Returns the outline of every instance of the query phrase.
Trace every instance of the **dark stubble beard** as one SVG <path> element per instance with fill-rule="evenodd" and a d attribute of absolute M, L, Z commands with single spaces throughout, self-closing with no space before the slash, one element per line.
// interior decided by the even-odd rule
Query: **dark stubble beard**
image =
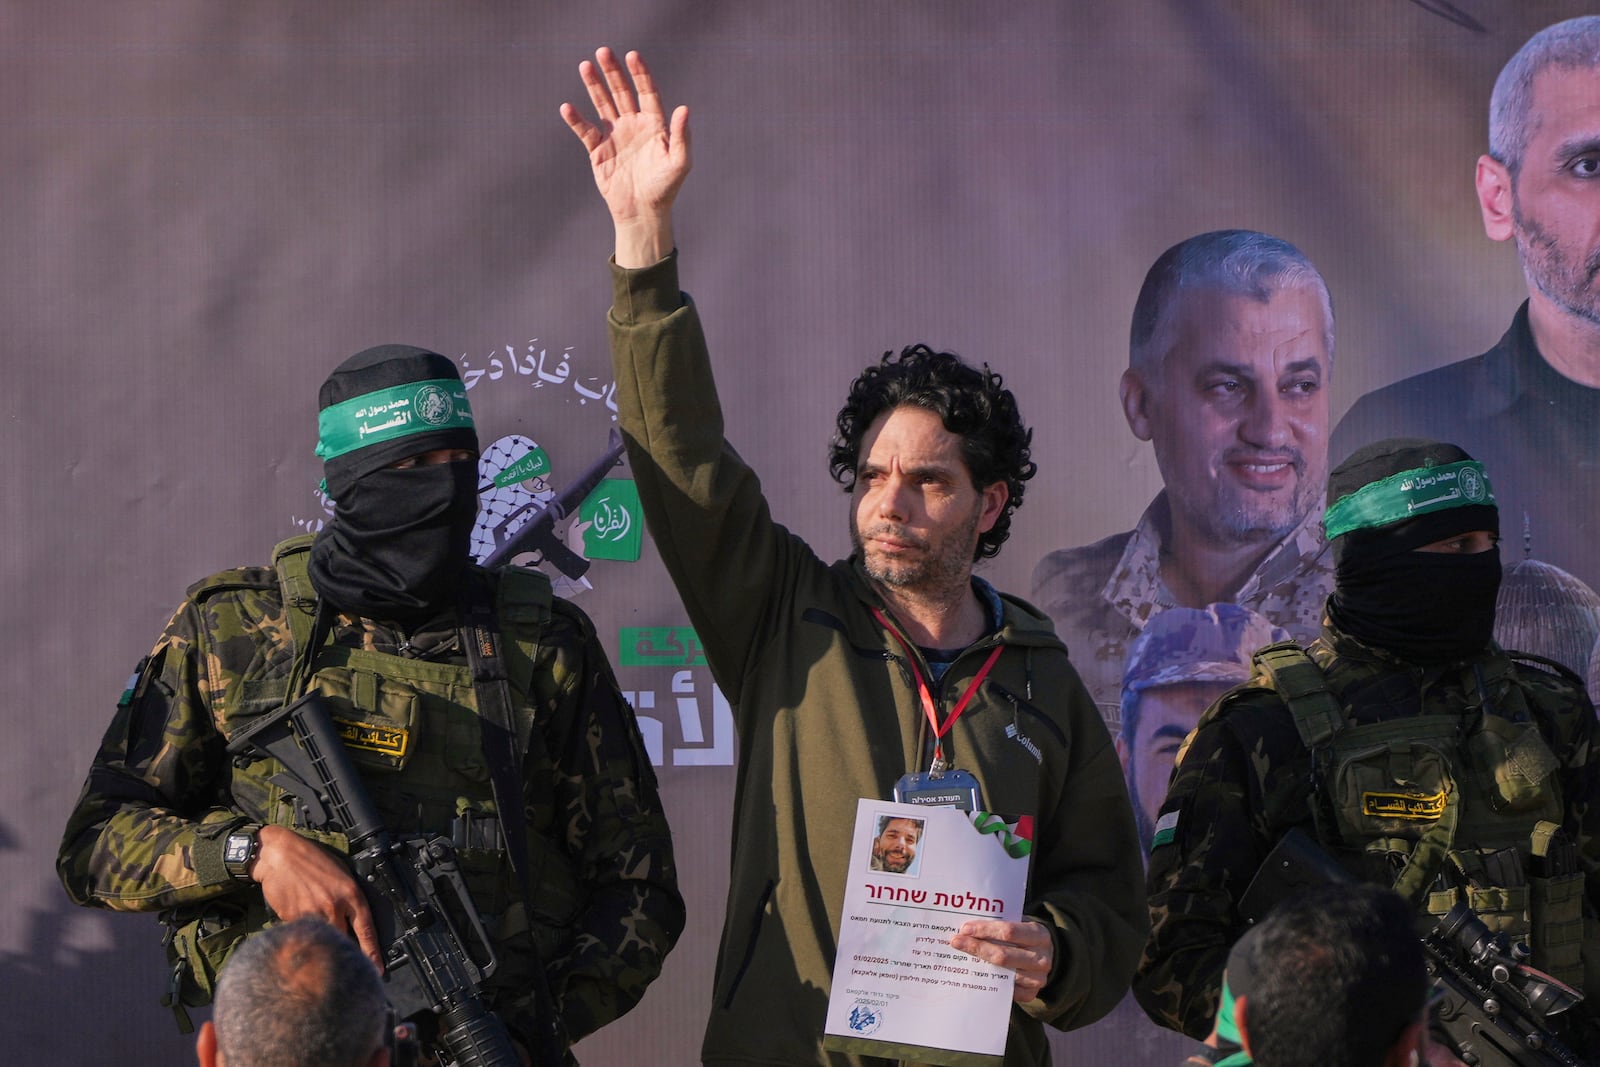
<path fill-rule="evenodd" d="M 1600 249 L 1593 253 L 1581 264 L 1569 262 L 1556 239 L 1543 225 L 1525 216 L 1514 194 L 1513 213 L 1515 243 L 1523 269 L 1533 286 L 1550 301 L 1568 313 L 1594 326 L 1600 326 L 1600 294 L 1594 287 L 1595 277 L 1600 271 Z"/>
<path fill-rule="evenodd" d="M 972 554 L 981 508 L 981 500 L 960 528 L 940 538 L 937 544 L 920 539 L 911 539 L 928 553 L 920 561 L 891 563 L 867 551 L 863 535 L 857 525 L 855 515 L 851 514 L 851 537 L 853 549 L 861 558 L 869 577 L 890 589 L 920 593 L 941 592 L 957 587 L 964 589 L 971 572 Z M 891 523 L 878 523 L 868 528 L 867 538 L 882 533 L 909 539 L 901 527 Z"/>
<path fill-rule="evenodd" d="M 1295 466 L 1296 482 L 1289 500 L 1279 506 L 1261 505 L 1249 500 L 1247 491 L 1232 486 L 1190 518 L 1207 538 L 1218 545 L 1259 544 L 1264 545 L 1276 543 L 1293 531 L 1317 505 L 1323 493 L 1322 485 L 1326 479 L 1325 470 L 1314 471 L 1301 452 L 1294 450 L 1284 456 Z"/>
<path fill-rule="evenodd" d="M 901 850 L 891 857 L 887 849 L 880 845 L 874 845 L 874 857 L 878 863 L 878 867 L 885 871 L 892 873 L 906 873 L 914 857 Z"/>

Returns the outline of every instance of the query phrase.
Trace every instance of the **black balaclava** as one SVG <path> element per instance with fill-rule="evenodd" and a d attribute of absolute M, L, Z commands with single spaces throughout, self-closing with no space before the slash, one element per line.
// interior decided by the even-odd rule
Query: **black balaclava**
<path fill-rule="evenodd" d="M 440 354 L 404 345 L 383 345 L 362 351 L 341 364 L 321 387 L 318 455 L 323 456 L 327 489 L 334 502 L 334 517 L 317 536 L 310 553 L 309 575 L 318 594 L 342 610 L 367 617 L 406 622 L 422 621 L 455 606 L 460 579 L 469 558 L 470 538 L 477 512 L 477 468 L 476 459 L 396 470 L 392 463 L 439 448 L 478 451 L 478 439 L 459 373 L 453 362 Z"/>
<path fill-rule="evenodd" d="M 1466 659 L 1483 651 L 1491 639 L 1501 569 L 1498 549 L 1472 554 L 1416 552 L 1416 548 L 1479 529 L 1499 533 L 1498 510 L 1481 466 L 1456 445 L 1416 439 L 1393 439 L 1360 448 L 1331 473 L 1325 522 L 1335 561 L 1335 588 L 1329 599 L 1329 614 L 1337 628 L 1362 642 L 1418 664 L 1431 665 Z"/>

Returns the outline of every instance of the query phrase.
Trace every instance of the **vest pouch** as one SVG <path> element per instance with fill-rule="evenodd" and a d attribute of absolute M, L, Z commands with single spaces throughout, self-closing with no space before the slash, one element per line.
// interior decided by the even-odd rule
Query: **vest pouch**
<path fill-rule="evenodd" d="M 1341 751 L 1337 748 L 1328 790 L 1345 843 L 1359 848 L 1376 839 L 1401 839 L 1416 842 L 1445 814 L 1449 799 L 1456 787 L 1446 755 L 1427 741 L 1399 737 Z"/>
<path fill-rule="evenodd" d="M 449 834 L 455 853 L 456 864 L 464 879 L 486 925 L 498 940 L 516 932 L 504 926 L 504 913 L 513 899 L 514 872 L 503 849 L 501 825 L 492 798 L 475 799 L 462 796 L 456 798 L 456 815 L 452 821 Z M 527 924 L 519 916 L 517 923 L 519 929 Z"/>
<path fill-rule="evenodd" d="M 1535 966 L 1569 985 L 1582 989 L 1585 980 L 1581 949 L 1583 941 L 1583 905 L 1585 882 L 1571 839 L 1554 823 L 1541 822 L 1532 835 L 1531 875 L 1529 879 L 1531 903 L 1531 929 L 1529 938 Z"/>
<path fill-rule="evenodd" d="M 477 714 L 451 716 L 444 728 L 442 759 L 453 772 L 473 782 L 488 786 L 493 778 L 485 751 L 482 722 Z"/>
<path fill-rule="evenodd" d="M 1532 892 L 1525 870 L 1525 859 L 1517 848 L 1493 849 L 1469 849 L 1450 850 L 1447 858 L 1446 873 L 1439 884 L 1425 897 L 1425 907 L 1430 914 L 1441 918 L 1457 903 L 1466 903 L 1493 933 L 1506 935 L 1513 941 L 1527 940 L 1530 927 Z"/>
<path fill-rule="evenodd" d="M 1466 902 L 1492 932 L 1514 935 L 1525 935 L 1529 926 L 1530 891 L 1528 886 L 1469 888 L 1466 893 Z"/>
<path fill-rule="evenodd" d="M 170 970 L 170 984 L 161 1002 L 177 1014 L 180 1031 L 187 1033 L 193 1030 L 183 1006 L 204 1006 L 212 1002 L 218 977 L 224 965 L 245 938 L 271 925 L 273 918 L 258 889 L 167 909 L 160 913 L 159 920 L 169 928 L 164 942 Z"/>
<path fill-rule="evenodd" d="M 1582 906 L 1585 880 L 1579 872 L 1547 878 L 1532 878 L 1530 888 L 1532 919 L 1530 939 L 1535 965 L 1566 984 L 1581 988 L 1584 982 L 1584 971 L 1581 953 L 1583 930 Z"/>
<path fill-rule="evenodd" d="M 319 669 L 313 677 L 310 688 L 322 694 L 329 704 L 334 725 L 358 767 L 397 771 L 405 767 L 422 739 L 422 696 L 417 689 L 405 682 L 357 667 L 331 666 Z"/>
<path fill-rule="evenodd" d="M 1467 740 L 1467 751 L 1475 771 L 1482 776 L 1486 785 L 1492 781 L 1494 788 L 1483 790 L 1491 806 L 1502 811 L 1524 811 L 1536 806 L 1546 798 L 1551 776 L 1560 764 L 1532 722 L 1514 722 L 1487 713 Z"/>
<path fill-rule="evenodd" d="M 231 806 L 255 823 L 295 826 L 294 808 L 282 789 L 270 780 L 286 770 L 277 759 L 262 755 L 254 758 L 235 757 L 228 790 L 231 797 Z M 221 726 L 224 735 L 230 739 L 264 715 L 270 715 L 283 707 L 286 690 L 285 680 L 281 678 L 247 680 L 242 683 L 235 698 L 226 705 Z"/>
<path fill-rule="evenodd" d="M 1513 940 L 1524 940 L 1530 928 L 1529 915 L 1533 895 L 1531 886 L 1432 890 L 1423 899 L 1424 909 L 1432 916 L 1441 919 L 1458 903 L 1466 903 L 1493 933 L 1508 935 Z"/>

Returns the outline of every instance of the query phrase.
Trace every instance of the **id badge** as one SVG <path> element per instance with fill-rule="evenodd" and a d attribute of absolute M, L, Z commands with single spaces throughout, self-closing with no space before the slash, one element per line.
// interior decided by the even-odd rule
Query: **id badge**
<path fill-rule="evenodd" d="M 959 769 L 952 769 L 936 775 L 932 773 L 914 773 L 903 775 L 894 785 L 893 798 L 896 802 L 915 805 L 952 806 L 965 811 L 983 811 L 979 783 L 970 773 Z"/>

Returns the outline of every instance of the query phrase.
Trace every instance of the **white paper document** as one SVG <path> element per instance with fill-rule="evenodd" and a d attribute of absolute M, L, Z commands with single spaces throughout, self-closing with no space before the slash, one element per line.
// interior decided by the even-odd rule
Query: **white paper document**
<path fill-rule="evenodd" d="M 1013 973 L 951 948 L 949 939 L 967 919 L 1020 920 L 1031 847 L 1031 819 L 1007 820 L 989 813 L 861 799 L 859 803 L 825 1030 L 826 1048 L 957 1067 L 984 1067 L 1002 1062 L 1012 1001 Z"/>

